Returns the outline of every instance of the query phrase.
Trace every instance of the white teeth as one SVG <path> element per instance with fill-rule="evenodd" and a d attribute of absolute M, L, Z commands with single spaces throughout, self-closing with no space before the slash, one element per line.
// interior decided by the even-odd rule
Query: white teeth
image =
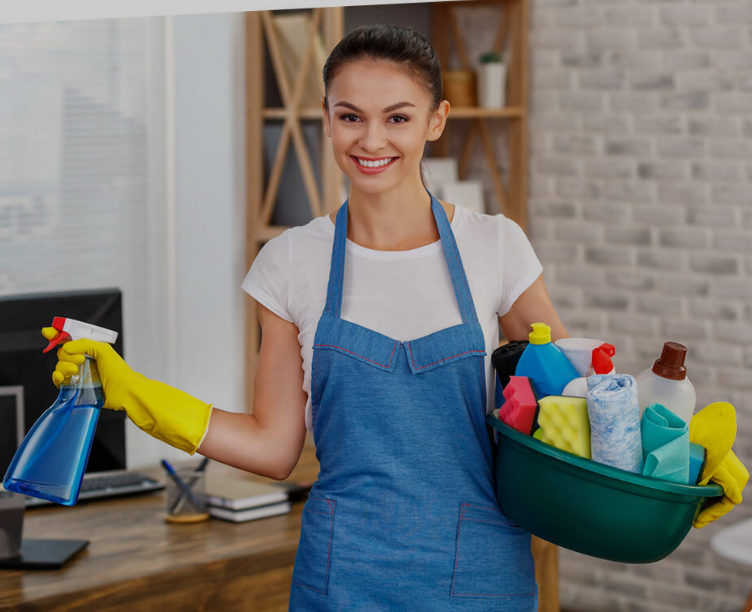
<path fill-rule="evenodd" d="M 356 158 L 359 164 L 365 167 L 377 167 L 384 166 L 391 162 L 395 158 L 389 158 L 377 161 L 373 161 L 363 160 L 359 158 Z"/>

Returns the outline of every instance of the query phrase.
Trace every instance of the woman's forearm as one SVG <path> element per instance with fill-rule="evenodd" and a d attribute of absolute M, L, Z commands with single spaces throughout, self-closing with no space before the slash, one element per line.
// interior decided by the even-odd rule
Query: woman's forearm
<path fill-rule="evenodd" d="M 269 424 L 264 426 L 254 414 L 236 413 L 214 408 L 211 417 L 205 438 L 198 449 L 198 453 L 211 459 L 256 474 L 278 480 L 287 478 L 299 459 L 305 439 L 305 429 L 295 428 L 282 428 Z"/>

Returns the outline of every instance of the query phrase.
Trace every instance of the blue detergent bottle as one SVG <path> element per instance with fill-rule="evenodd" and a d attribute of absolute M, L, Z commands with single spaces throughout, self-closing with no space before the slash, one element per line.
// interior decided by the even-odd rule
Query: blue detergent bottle
<path fill-rule="evenodd" d="M 529 343 L 521 355 L 515 371 L 515 376 L 526 376 L 532 381 L 536 394 L 539 399 L 549 395 L 559 396 L 569 382 L 579 376 L 578 372 L 560 349 L 551 342 L 551 330 L 549 326 L 543 323 L 532 323 L 532 331 L 529 335 Z"/>
<path fill-rule="evenodd" d="M 77 502 L 99 415 L 105 399 L 95 360 L 85 355 L 85 360 L 77 373 L 62 382 L 57 400 L 45 411 L 28 432 L 15 454 L 3 479 L 5 489 L 71 507 Z M 117 333 L 106 329 L 71 319 L 55 317 L 52 326 L 60 332 L 44 351 L 48 351 L 58 344 L 70 340 L 85 338 L 113 343 L 117 337 Z"/>

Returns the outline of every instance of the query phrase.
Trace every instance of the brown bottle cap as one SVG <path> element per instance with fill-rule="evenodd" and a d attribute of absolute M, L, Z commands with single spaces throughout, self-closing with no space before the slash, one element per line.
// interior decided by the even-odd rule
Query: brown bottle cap
<path fill-rule="evenodd" d="M 687 351 L 687 347 L 679 343 L 673 342 L 665 342 L 663 348 L 661 357 L 655 361 L 652 370 L 656 375 L 672 380 L 682 380 L 686 378 L 686 368 L 684 365 L 685 358 Z"/>

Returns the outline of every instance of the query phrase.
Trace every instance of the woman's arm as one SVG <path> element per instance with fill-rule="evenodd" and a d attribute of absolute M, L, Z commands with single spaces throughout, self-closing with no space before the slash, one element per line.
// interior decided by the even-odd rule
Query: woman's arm
<path fill-rule="evenodd" d="M 303 386 L 303 372 L 297 326 L 276 315 L 258 303 L 258 315 L 262 330 L 261 346 L 258 360 L 254 394 L 254 410 L 252 414 L 229 412 L 214 408 L 207 433 L 198 450 L 200 454 L 223 463 L 257 474 L 280 480 L 287 478 L 299 460 L 306 434 L 304 413 L 307 399 Z"/>
<path fill-rule="evenodd" d="M 542 322 L 550 326 L 552 341 L 569 336 L 569 335 L 554 308 L 546 289 L 543 277 L 541 274 L 520 296 L 505 315 L 499 318 L 499 323 L 506 339 L 510 341 L 517 340 L 527 340 L 531 329 L 531 323 Z"/>

